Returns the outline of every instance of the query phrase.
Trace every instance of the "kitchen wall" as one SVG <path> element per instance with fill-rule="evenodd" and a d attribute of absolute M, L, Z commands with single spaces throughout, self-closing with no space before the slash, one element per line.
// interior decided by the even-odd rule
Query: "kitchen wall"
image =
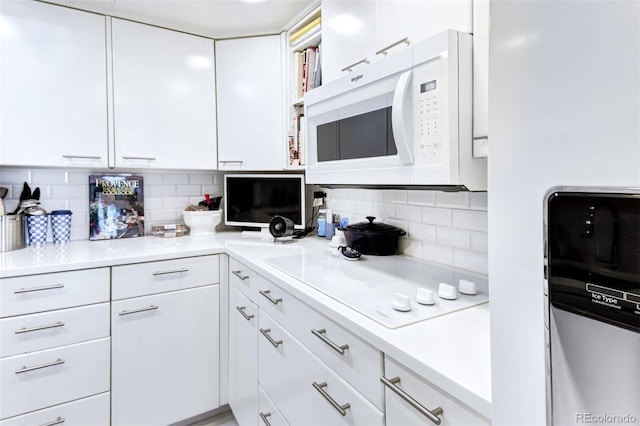
<path fill-rule="evenodd" d="M 85 240 L 89 238 L 89 221 L 88 176 L 92 174 L 101 174 L 102 172 L 83 170 L 12 169 L 6 168 L 0 171 L 0 186 L 10 188 L 4 201 L 8 211 L 11 212 L 17 207 L 24 182 L 28 183 L 33 191 L 38 186 L 41 191 L 41 206 L 48 211 L 66 209 L 73 211 L 71 240 Z M 144 177 L 144 203 L 146 228 L 148 232 L 151 223 L 181 219 L 181 211 L 189 204 L 195 204 L 204 199 L 203 194 L 208 192 L 212 196 L 222 195 L 223 189 L 222 173 L 212 172 L 160 172 L 155 171 L 136 173 Z"/>
<path fill-rule="evenodd" d="M 487 257 L 488 248 L 487 237 L 487 192 L 451 192 L 410 190 L 331 189 L 322 188 L 327 193 L 326 206 L 342 217 L 348 217 L 350 224 L 366 220 L 364 216 L 374 216 L 379 220 L 407 231 L 407 235 L 401 238 L 400 250 L 405 254 L 486 274 L 488 262 Z"/>

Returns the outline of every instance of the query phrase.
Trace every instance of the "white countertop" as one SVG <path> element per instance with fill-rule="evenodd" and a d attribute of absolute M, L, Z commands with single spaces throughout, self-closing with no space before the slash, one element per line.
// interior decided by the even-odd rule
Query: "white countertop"
<path fill-rule="evenodd" d="M 41 248 L 30 247 L 12 252 L 0 253 L 0 278 L 100 267 L 220 253 L 226 253 L 240 260 L 320 312 L 336 320 L 387 355 L 405 365 L 432 383 L 485 416 L 491 419 L 491 394 L 489 312 L 488 303 L 466 309 L 395 329 L 389 329 L 288 275 L 265 263 L 263 259 L 328 249 L 328 241 L 313 237 L 289 244 L 276 244 L 255 238 L 242 238 L 239 233 L 221 233 L 210 237 L 186 237 L 172 238 L 146 237 L 122 240 L 92 241 L 75 241 L 62 246 L 48 244 Z"/>

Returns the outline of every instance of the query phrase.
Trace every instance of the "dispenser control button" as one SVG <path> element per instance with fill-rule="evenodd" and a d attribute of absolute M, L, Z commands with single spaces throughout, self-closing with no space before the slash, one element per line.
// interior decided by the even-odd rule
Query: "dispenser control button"
<path fill-rule="evenodd" d="M 475 282 L 469 281 L 464 279 L 460 279 L 458 289 L 460 293 L 468 295 L 476 295 L 477 293 L 477 287 Z"/>
<path fill-rule="evenodd" d="M 434 295 L 432 290 L 423 288 L 418 288 L 417 293 L 416 300 L 419 304 L 426 305 L 431 305 L 435 304 L 435 300 Z"/>
<path fill-rule="evenodd" d="M 438 292 L 438 296 L 443 299 L 452 300 L 458 299 L 457 298 L 457 291 L 455 287 L 451 285 L 444 283 L 440 283 L 439 286 Z"/>
<path fill-rule="evenodd" d="M 393 298 L 392 305 L 393 309 L 404 312 L 411 311 L 411 304 L 409 296 L 402 293 L 395 293 Z"/>

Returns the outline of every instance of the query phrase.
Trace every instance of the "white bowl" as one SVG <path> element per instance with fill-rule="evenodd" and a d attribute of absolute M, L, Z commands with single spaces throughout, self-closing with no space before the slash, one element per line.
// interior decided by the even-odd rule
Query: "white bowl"
<path fill-rule="evenodd" d="M 184 223 L 190 228 L 190 235 L 195 236 L 204 236 L 216 234 L 216 226 L 221 222 L 222 214 L 222 210 L 214 210 L 210 211 L 182 211 Z"/>

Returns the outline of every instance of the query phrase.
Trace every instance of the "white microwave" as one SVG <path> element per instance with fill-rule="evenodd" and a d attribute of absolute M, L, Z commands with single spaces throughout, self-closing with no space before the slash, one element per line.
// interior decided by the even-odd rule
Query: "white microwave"
<path fill-rule="evenodd" d="M 372 186 L 387 185 L 395 186 L 412 185 L 439 187 L 446 190 L 487 190 L 487 158 L 474 156 L 472 132 L 472 35 L 448 30 L 308 92 L 305 96 L 306 137 L 308 162 L 306 170 L 306 181 L 311 184 Z"/>

